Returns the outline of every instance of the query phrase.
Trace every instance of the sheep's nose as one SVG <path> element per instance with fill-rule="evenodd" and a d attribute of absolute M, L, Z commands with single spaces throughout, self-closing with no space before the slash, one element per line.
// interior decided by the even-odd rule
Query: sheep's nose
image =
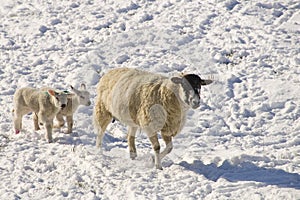
<path fill-rule="evenodd" d="M 91 105 L 91 101 L 90 100 L 87 104 L 87 106 L 90 106 Z"/>
<path fill-rule="evenodd" d="M 61 108 L 65 108 L 66 106 L 66 104 L 62 104 L 61 107 Z"/>
<path fill-rule="evenodd" d="M 199 107 L 200 105 L 200 100 L 193 100 L 192 103 L 192 108 L 195 109 Z"/>

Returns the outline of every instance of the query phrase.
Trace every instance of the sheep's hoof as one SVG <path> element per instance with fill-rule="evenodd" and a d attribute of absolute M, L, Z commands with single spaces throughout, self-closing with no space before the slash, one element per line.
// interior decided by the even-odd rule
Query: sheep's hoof
<path fill-rule="evenodd" d="M 163 170 L 162 166 L 156 165 L 156 169 Z"/>
<path fill-rule="evenodd" d="M 64 122 L 63 124 L 56 124 L 55 123 L 54 128 L 62 128 L 64 126 Z"/>
<path fill-rule="evenodd" d="M 135 160 L 136 156 L 137 158 L 137 153 L 135 152 L 130 152 L 130 158 L 133 160 Z"/>
<path fill-rule="evenodd" d="M 155 161 L 155 156 L 153 155 L 152 154 L 151 159 L 152 163 L 155 164 L 156 169 L 163 170 L 162 165 L 160 164 L 156 164 Z"/>

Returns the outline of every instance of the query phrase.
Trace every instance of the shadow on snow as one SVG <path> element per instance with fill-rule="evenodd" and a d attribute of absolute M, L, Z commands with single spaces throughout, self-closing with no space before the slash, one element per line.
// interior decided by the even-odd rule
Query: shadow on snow
<path fill-rule="evenodd" d="M 185 168 L 198 174 L 204 175 L 208 180 L 216 181 L 220 178 L 223 178 L 231 182 L 242 181 L 253 181 L 263 183 L 269 185 L 275 185 L 279 187 L 291 188 L 300 189 L 300 175 L 296 173 L 288 173 L 283 170 L 279 169 L 270 169 L 256 166 L 252 163 L 248 162 L 244 162 L 238 165 L 233 165 L 227 160 L 224 161 L 220 167 L 215 164 L 211 164 L 205 165 L 202 161 L 196 160 L 191 164 L 184 161 L 178 164 Z"/>

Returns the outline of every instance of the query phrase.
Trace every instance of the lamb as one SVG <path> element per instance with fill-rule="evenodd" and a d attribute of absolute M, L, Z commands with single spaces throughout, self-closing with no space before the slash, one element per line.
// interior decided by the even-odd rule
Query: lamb
<path fill-rule="evenodd" d="M 52 136 L 53 120 L 56 115 L 60 110 L 65 108 L 67 103 L 67 98 L 71 98 L 74 94 L 68 94 L 64 92 L 60 91 L 56 91 L 50 88 L 45 91 L 29 87 L 25 87 L 19 89 L 15 92 L 13 100 L 14 104 L 14 111 L 13 109 L 14 117 L 14 125 L 15 133 L 18 134 L 22 128 L 22 117 L 29 112 L 33 112 L 35 130 L 39 130 L 39 123 L 44 124 L 46 131 L 45 137 L 48 142 L 53 142 Z"/>
<path fill-rule="evenodd" d="M 90 98 L 90 94 L 86 89 L 86 85 L 82 83 L 79 89 L 80 90 L 75 89 L 72 85 L 71 88 L 72 92 L 75 94 L 72 98 L 68 99 L 68 101 L 66 107 L 66 108 L 60 110 L 56 116 L 56 118 L 58 122 L 58 128 L 63 127 L 65 123 L 64 116 L 66 117 L 67 125 L 68 127 L 67 132 L 68 134 L 72 133 L 73 125 L 73 115 L 79 106 L 80 105 L 90 106 L 91 104 Z"/>
<path fill-rule="evenodd" d="M 157 169 L 162 169 L 161 160 L 173 149 L 172 137 L 176 136 L 182 129 L 186 120 L 186 114 L 189 108 L 197 109 L 200 105 L 200 92 L 201 86 L 210 84 L 213 80 L 204 80 L 195 74 L 187 74 L 180 77 L 174 77 L 170 78 L 160 75 L 135 69 L 125 68 L 118 68 L 110 71 L 103 76 L 100 80 L 97 87 L 97 95 L 93 116 L 94 125 L 97 133 L 96 146 L 99 148 L 102 144 L 103 137 L 106 129 L 112 118 L 116 119 L 128 126 L 128 136 L 127 136 L 130 155 L 131 160 L 137 157 L 135 142 L 135 135 L 138 128 L 145 132 L 150 140 L 153 149 L 155 153 L 154 158 L 155 165 Z M 160 146 L 157 135 L 159 131 L 166 145 L 164 150 L 160 153 Z"/>

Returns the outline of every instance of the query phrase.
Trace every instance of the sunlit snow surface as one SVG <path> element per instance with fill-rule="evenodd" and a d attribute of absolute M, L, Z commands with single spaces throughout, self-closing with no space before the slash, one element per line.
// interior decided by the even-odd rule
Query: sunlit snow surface
<path fill-rule="evenodd" d="M 0 199 L 140 199 L 256 199 L 300 199 L 300 8 L 299 0 L 280 1 L 254 0 L 250 1 L 222 0 L 177 1 L 173 0 L 165 1 L 152 0 L 130 1 L 117 0 L 95 1 L 38 0 L 28 1 L 9 0 L 0 3 L 0 192 Z M 183 72 L 196 73 L 205 78 L 214 78 L 214 83 L 201 90 L 202 105 L 196 110 L 188 112 L 187 123 L 182 132 L 174 138 L 174 149 L 163 161 L 164 171 L 156 170 L 153 166 L 151 145 L 145 134 L 138 132 L 137 139 L 138 158 L 130 161 L 126 139 L 126 127 L 118 122 L 111 124 L 104 139 L 103 152 L 95 147 L 95 134 L 92 123 L 92 115 L 98 80 L 107 70 L 124 66 L 141 69 L 170 76 Z M 64 135 L 64 129 L 54 131 L 55 143 L 48 144 L 44 138 L 44 130 L 34 131 L 31 114 L 23 117 L 23 130 L 19 135 L 14 134 L 12 117 L 13 95 L 17 88 L 28 86 L 37 87 L 47 86 L 68 90 L 68 85 L 79 86 L 83 81 L 92 95 L 93 106 L 79 108 L 75 115 L 75 127 L 72 135 Z"/>

